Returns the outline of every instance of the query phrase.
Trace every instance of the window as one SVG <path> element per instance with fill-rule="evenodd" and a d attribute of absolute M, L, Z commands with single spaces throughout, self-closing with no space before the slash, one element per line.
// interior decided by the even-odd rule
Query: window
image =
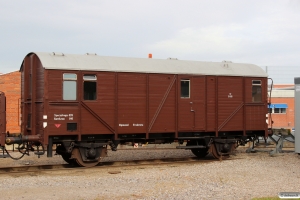
<path fill-rule="evenodd" d="M 262 95 L 261 80 L 252 80 L 252 102 L 262 102 Z"/>
<path fill-rule="evenodd" d="M 271 113 L 284 113 L 282 114 L 286 113 L 286 109 L 288 108 L 287 104 L 283 104 L 285 103 L 281 104 L 270 104 L 268 107 L 268 112 Z"/>
<path fill-rule="evenodd" d="M 269 108 L 268 111 L 270 113 L 286 113 L 286 108 Z"/>
<path fill-rule="evenodd" d="M 96 90 L 97 86 L 97 76 L 95 75 L 84 75 L 83 78 L 84 83 L 83 83 L 84 100 L 96 100 L 97 96 Z"/>
<path fill-rule="evenodd" d="M 186 79 L 182 80 L 181 81 L 181 98 L 190 98 L 190 80 Z"/>
<path fill-rule="evenodd" d="M 286 108 L 275 108 L 274 111 L 274 113 L 286 113 Z"/>
<path fill-rule="evenodd" d="M 77 92 L 77 85 L 76 83 L 77 79 L 77 75 L 75 74 L 68 73 L 64 73 L 63 76 L 63 100 L 76 100 Z"/>

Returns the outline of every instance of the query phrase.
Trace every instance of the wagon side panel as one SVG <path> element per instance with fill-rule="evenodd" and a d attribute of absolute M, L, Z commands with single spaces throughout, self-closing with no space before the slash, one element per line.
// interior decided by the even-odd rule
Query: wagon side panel
<path fill-rule="evenodd" d="M 117 95 L 118 93 L 117 101 L 118 115 L 117 119 L 118 123 L 117 131 L 119 134 L 126 133 L 146 133 L 146 126 L 147 112 L 146 108 L 147 100 L 147 75 L 138 73 L 118 73 L 118 81 L 117 90 L 118 88 Z"/>
<path fill-rule="evenodd" d="M 212 76 L 207 76 L 206 81 L 206 122 L 206 129 L 208 132 L 212 132 L 216 131 L 216 115 L 217 117 L 216 110 L 216 105 L 217 101 L 216 96 L 216 77 Z"/>
<path fill-rule="evenodd" d="M 149 124 L 148 131 L 151 133 L 155 133 L 176 132 L 176 75 L 149 74 L 149 90 L 148 94 L 149 102 Z"/>
<path fill-rule="evenodd" d="M 243 131 L 243 108 L 244 104 L 243 99 L 243 77 L 218 77 L 218 131 Z"/>
<path fill-rule="evenodd" d="M 115 130 L 115 118 L 114 120 L 115 114 L 115 73 L 105 72 L 96 73 L 90 72 L 83 72 L 81 76 L 90 75 L 95 75 L 96 80 L 94 80 L 96 87 L 96 92 L 95 96 L 91 98 L 90 96 L 84 95 L 88 91 L 83 91 L 83 97 L 81 95 L 81 100 L 84 105 L 81 106 L 81 122 L 82 130 L 82 134 L 113 134 Z M 83 84 L 89 85 L 84 83 L 89 81 L 83 80 Z M 83 90 L 85 90 L 84 86 Z"/>
<path fill-rule="evenodd" d="M 44 112 L 45 117 L 44 122 L 47 122 L 46 133 L 45 137 L 49 136 L 72 135 L 80 136 L 81 125 L 80 120 L 81 120 L 80 113 L 80 105 L 79 96 L 82 94 L 79 94 L 80 90 L 80 84 L 78 78 L 78 72 L 74 71 L 52 70 L 47 70 L 46 77 L 46 84 L 47 92 L 48 96 L 46 97 L 47 101 L 46 108 Z M 74 88 L 63 88 L 64 80 L 63 78 L 64 74 L 72 74 L 72 76 L 76 77 L 76 80 L 70 80 L 74 82 Z M 72 100 L 65 100 L 63 96 L 65 91 L 69 89 L 69 90 L 73 89 L 74 97 Z"/>
<path fill-rule="evenodd" d="M 265 131 L 267 135 L 267 125 L 266 121 L 267 107 L 267 79 L 265 78 L 248 77 L 245 80 L 246 113 L 246 130 L 251 131 L 256 131 L 260 130 L 261 132 Z"/>
<path fill-rule="evenodd" d="M 196 76 L 180 75 L 178 79 L 178 118 L 179 118 L 178 127 L 179 131 L 184 132 L 188 132 L 205 131 L 205 103 L 206 99 L 205 96 L 206 92 L 205 85 L 205 76 Z"/>

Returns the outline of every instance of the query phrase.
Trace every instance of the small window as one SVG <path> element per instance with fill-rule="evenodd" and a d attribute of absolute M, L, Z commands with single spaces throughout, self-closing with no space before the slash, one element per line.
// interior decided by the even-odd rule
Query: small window
<path fill-rule="evenodd" d="M 262 95 L 261 80 L 252 80 L 252 102 L 262 102 Z"/>
<path fill-rule="evenodd" d="M 181 98 L 190 98 L 190 80 L 186 79 L 185 80 L 181 80 Z"/>
<path fill-rule="evenodd" d="M 83 84 L 84 100 L 96 100 L 97 98 L 97 76 L 95 75 L 84 75 L 83 78 L 84 83 Z"/>
<path fill-rule="evenodd" d="M 64 73 L 63 76 L 63 100 L 76 100 L 77 92 L 77 85 L 76 80 L 77 82 L 77 76 L 76 74 Z"/>
<path fill-rule="evenodd" d="M 286 108 L 274 108 L 274 113 L 286 113 Z"/>

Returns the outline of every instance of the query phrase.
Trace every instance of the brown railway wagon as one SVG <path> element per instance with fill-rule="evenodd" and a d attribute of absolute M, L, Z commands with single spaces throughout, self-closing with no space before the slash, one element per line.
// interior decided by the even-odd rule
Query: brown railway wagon
<path fill-rule="evenodd" d="M 249 64 L 240 64 L 228 62 L 208 62 L 133 58 L 109 57 L 88 54 L 84 55 L 76 55 L 57 53 L 29 53 L 25 58 L 20 69 L 21 73 L 22 121 L 21 125 L 22 135 L 28 136 L 28 140 L 36 140 L 48 148 L 48 157 L 52 156 L 52 144 L 58 144 L 56 152 L 61 155 L 69 164 L 75 161 L 81 166 L 92 166 L 100 162 L 100 157 L 105 156 L 107 145 L 115 151 L 119 143 L 170 143 L 175 141 L 181 144 L 187 140 L 187 146 L 178 146 L 178 148 L 191 149 L 193 153 L 199 157 L 204 157 L 209 151 L 217 158 L 231 152 L 237 144 L 243 144 L 258 136 L 266 137 L 268 133 L 266 119 L 268 102 L 267 91 L 267 75 L 260 67 Z"/>

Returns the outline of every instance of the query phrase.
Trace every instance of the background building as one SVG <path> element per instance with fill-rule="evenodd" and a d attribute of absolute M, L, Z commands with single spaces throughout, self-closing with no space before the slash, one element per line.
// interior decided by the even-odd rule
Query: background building
<path fill-rule="evenodd" d="M 274 85 L 273 88 L 271 95 L 271 104 L 269 107 L 269 113 L 271 113 L 271 118 L 273 122 L 273 128 L 279 129 L 283 128 L 292 130 L 294 127 L 294 117 L 295 113 L 294 96 L 294 85 L 292 84 L 284 84 L 280 85 Z"/>
<path fill-rule="evenodd" d="M 21 84 L 21 79 L 20 72 L 18 71 L 0 75 L 0 91 L 4 92 L 6 97 L 6 118 L 7 122 L 6 126 L 6 130 L 10 132 L 11 133 L 20 133 L 20 104 Z"/>

